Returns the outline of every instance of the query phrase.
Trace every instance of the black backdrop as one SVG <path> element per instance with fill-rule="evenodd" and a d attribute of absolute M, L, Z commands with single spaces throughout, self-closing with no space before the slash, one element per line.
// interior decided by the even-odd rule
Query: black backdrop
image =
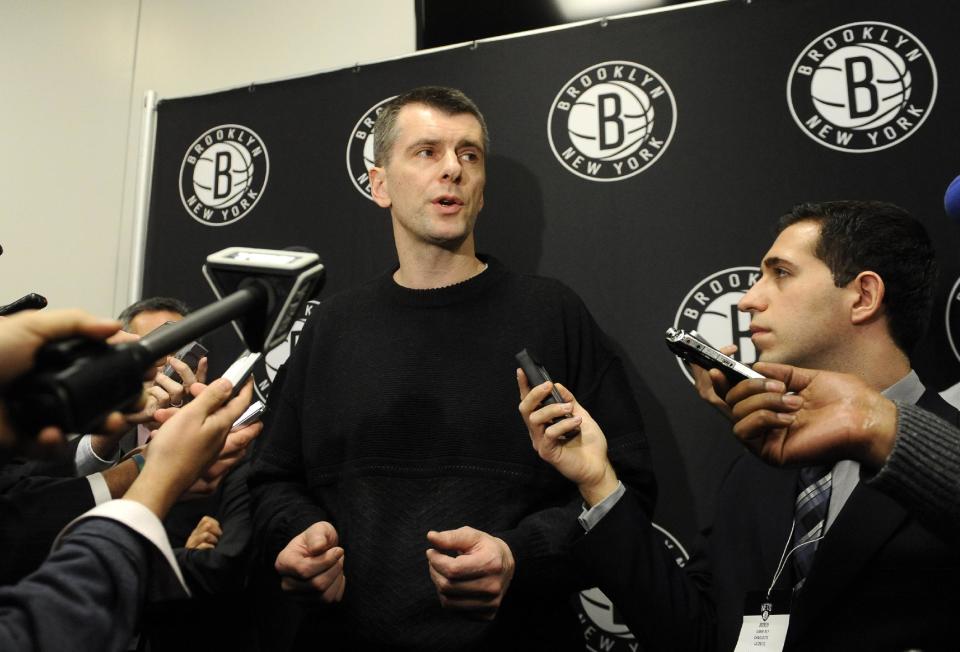
<path fill-rule="evenodd" d="M 688 545 L 700 519 L 709 514 L 711 492 L 738 448 L 719 417 L 701 403 L 661 339 L 667 326 L 698 327 L 719 345 L 735 341 L 747 323 L 730 316 L 730 307 L 751 282 L 751 272 L 771 242 L 774 219 L 801 199 L 881 198 L 907 207 L 925 222 L 941 252 L 942 276 L 931 331 L 914 358 L 925 382 L 940 390 L 960 379 L 960 365 L 948 342 L 945 318 L 948 294 L 958 275 L 958 233 L 943 215 L 942 198 L 947 183 L 959 172 L 956 86 L 960 49 L 950 27 L 960 18 L 956 3 L 879 0 L 761 0 L 711 3 L 440 50 L 370 65 L 195 97 L 160 102 L 142 296 L 171 293 L 198 307 L 214 299 L 199 272 L 206 254 L 227 246 L 308 246 L 320 253 L 329 271 L 324 297 L 378 274 L 395 262 L 388 215 L 362 194 L 362 155 L 369 129 L 362 118 L 382 101 L 417 84 L 459 86 L 480 105 L 493 136 L 485 205 L 478 225 L 478 246 L 517 270 L 558 277 L 576 290 L 621 349 L 645 416 L 662 491 L 656 520 Z M 632 158 L 643 170 L 620 179 L 583 178 L 562 163 L 554 148 L 572 165 L 579 155 L 581 174 L 600 163 L 599 177 L 611 174 L 618 156 Z M 237 336 L 225 327 L 209 338 L 216 371 L 241 350 Z M 211 211 L 207 220 L 189 211 L 202 194 Z M 753 360 L 750 342 L 740 340 L 746 362 Z M 565 110 L 554 103 L 567 99 L 582 106 Z M 267 390 L 269 373 L 261 369 L 257 378 Z M 883 149 L 871 150 L 871 132 Z M 645 163 L 643 149 L 657 158 Z"/>

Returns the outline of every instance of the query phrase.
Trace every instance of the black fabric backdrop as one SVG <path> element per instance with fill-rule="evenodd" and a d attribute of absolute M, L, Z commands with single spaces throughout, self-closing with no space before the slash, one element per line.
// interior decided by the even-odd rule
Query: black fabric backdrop
<path fill-rule="evenodd" d="M 661 488 L 657 520 L 687 545 L 693 540 L 698 522 L 710 514 L 712 491 L 738 448 L 721 419 L 701 403 L 662 340 L 667 326 L 698 327 L 719 344 L 731 343 L 747 324 L 725 318 L 772 239 L 774 219 L 798 201 L 877 197 L 905 206 L 923 220 L 937 243 L 943 268 L 933 323 L 913 362 L 924 380 L 939 390 L 960 380 L 960 366 L 948 342 L 944 316 L 949 292 L 960 272 L 955 254 L 960 236 L 943 214 L 943 189 L 960 170 L 957 147 L 959 46 L 951 28 L 960 18 L 956 3 L 879 0 L 758 0 L 704 5 L 527 35 L 225 92 L 163 101 L 160 105 L 142 296 L 171 294 L 199 307 L 214 299 L 199 270 L 206 255 L 225 246 L 307 246 L 319 252 L 329 271 L 324 297 L 385 271 L 395 260 L 388 214 L 365 197 L 354 183 L 364 115 L 382 101 L 415 85 L 440 84 L 462 88 L 484 111 L 492 137 L 485 208 L 479 219 L 478 246 L 517 270 L 558 277 L 577 291 L 622 351 L 645 417 Z M 547 125 L 557 96 L 582 72 L 604 62 L 633 62 L 638 86 L 646 68 L 669 85 L 676 108 L 673 136 L 656 160 L 634 176 L 603 182 L 574 175 L 552 151 Z M 818 39 L 844 25 L 863 21 L 890 24 L 866 31 L 877 83 L 885 83 L 880 56 L 912 86 L 906 115 L 913 126 L 926 113 L 925 122 L 890 147 L 862 154 L 827 147 L 791 116 L 791 101 L 804 122 L 818 113 L 810 99 L 811 80 L 798 72 L 792 100 L 787 81 L 808 45 L 825 53 L 857 45 L 836 33 L 833 50 Z M 183 162 L 190 146 L 206 132 L 218 125 L 239 125 L 253 133 L 270 160 L 267 175 L 263 152 L 249 155 L 255 167 L 250 183 L 259 200 L 241 219 L 213 227 L 187 210 L 194 164 Z M 628 98 L 607 86 L 597 123 L 609 142 L 643 124 L 629 114 Z M 870 99 L 861 47 L 836 56 L 850 60 L 858 110 L 886 100 L 886 86 Z M 241 349 L 237 335 L 225 327 L 209 337 L 214 371 L 224 368 Z M 654 99 L 653 139 L 662 138 L 671 111 L 664 95 Z M 913 42 L 897 48 L 896 35 L 905 30 L 929 51 L 910 58 Z M 876 130 L 895 124 L 896 111 L 878 120 Z M 194 176 L 221 182 L 220 195 L 230 188 L 225 177 Z M 243 190 L 245 166 L 230 181 Z M 608 117 L 621 101 L 621 122 Z M 939 82 L 933 95 L 930 58 Z M 825 135 L 833 144 L 838 121 Z M 863 25 L 850 32 L 862 42 Z M 748 339 L 743 359 L 753 360 Z"/>

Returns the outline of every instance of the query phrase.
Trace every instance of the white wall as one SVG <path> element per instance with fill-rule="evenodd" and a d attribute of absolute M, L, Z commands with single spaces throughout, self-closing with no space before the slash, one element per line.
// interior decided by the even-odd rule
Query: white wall
<path fill-rule="evenodd" d="M 168 98 L 337 68 L 412 53 L 415 47 L 414 5 L 408 0 L 85 0 L 0 0 L 0 225 L 0 305 L 33 290 L 45 294 L 53 307 L 80 306 L 101 315 L 114 315 L 129 302 L 130 254 L 143 95 L 149 88 Z"/>

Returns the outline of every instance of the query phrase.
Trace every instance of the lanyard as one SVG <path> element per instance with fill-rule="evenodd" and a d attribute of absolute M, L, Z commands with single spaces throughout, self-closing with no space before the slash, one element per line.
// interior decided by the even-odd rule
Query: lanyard
<path fill-rule="evenodd" d="M 792 522 L 790 531 L 787 538 L 781 557 L 769 588 L 766 594 L 768 599 L 773 589 L 773 588 L 784 570 L 787 562 L 792 554 L 797 550 L 803 546 L 817 542 L 824 538 L 825 533 L 813 539 L 801 543 L 790 549 L 789 548 L 795 530 L 796 518 Z"/>

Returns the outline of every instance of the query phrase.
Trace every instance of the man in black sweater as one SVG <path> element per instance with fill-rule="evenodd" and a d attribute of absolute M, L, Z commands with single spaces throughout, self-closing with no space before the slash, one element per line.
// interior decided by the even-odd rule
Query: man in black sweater
<path fill-rule="evenodd" d="M 568 521 L 581 511 L 581 501 L 558 473 L 538 461 L 516 410 L 515 353 L 525 347 L 535 350 L 552 374 L 577 390 L 608 432 L 612 463 L 650 511 L 656 493 L 640 416 L 622 367 L 582 302 L 560 282 L 511 273 L 493 258 L 476 255 L 473 231 L 483 200 L 488 139 L 482 115 L 467 97 L 452 88 L 424 87 L 399 96 L 382 111 L 375 128 L 375 167 L 370 171 L 373 199 L 391 214 L 399 266 L 390 273 L 326 301 L 312 315 L 271 396 L 266 437 L 254 461 L 251 482 L 255 525 L 267 562 L 275 564 L 283 590 L 311 595 L 313 613 L 300 628 L 301 642 L 331 649 L 583 649 L 568 596 L 585 585 L 563 542 Z"/>

